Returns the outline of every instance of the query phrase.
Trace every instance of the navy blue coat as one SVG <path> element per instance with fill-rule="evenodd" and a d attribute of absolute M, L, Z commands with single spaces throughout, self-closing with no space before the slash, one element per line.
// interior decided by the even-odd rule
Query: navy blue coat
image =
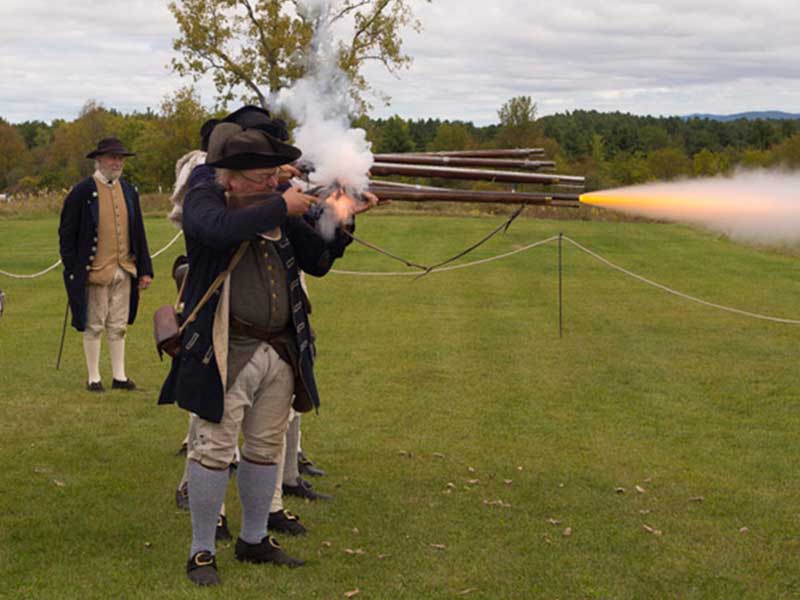
<path fill-rule="evenodd" d="M 60 254 L 64 268 L 63 276 L 72 315 L 72 326 L 79 331 L 85 331 L 87 305 L 86 286 L 93 256 L 96 250 L 98 219 L 99 212 L 97 186 L 94 178 L 90 176 L 75 185 L 65 199 L 61 213 L 59 230 Z M 145 233 L 138 193 L 133 186 L 124 180 L 120 180 L 128 212 L 130 251 L 134 256 L 137 272 L 137 278 L 133 280 L 130 294 L 128 323 L 132 324 L 136 317 L 139 299 L 138 278 L 147 275 L 153 278 L 153 270 Z"/>
<path fill-rule="evenodd" d="M 194 174 L 197 182 L 185 196 L 182 216 L 189 269 L 183 297 L 184 309 L 181 318 L 188 316 L 219 274 L 227 268 L 234 253 L 243 241 L 258 240 L 257 234 L 279 226 L 288 242 L 279 251 L 287 271 L 290 295 L 299 289 L 298 268 L 313 276 L 323 276 L 330 270 L 335 259 L 341 256 L 350 240 L 339 232 L 331 242 L 326 242 L 308 222 L 300 217 L 288 217 L 286 205 L 280 193 L 274 193 L 274 201 L 259 205 L 230 211 L 226 206 L 224 190 L 209 177 L 209 167 L 197 167 Z M 213 349 L 213 323 L 220 295 L 218 289 L 183 332 L 181 353 L 174 359 L 159 398 L 159 404 L 175 403 L 209 421 L 220 422 L 224 409 L 224 389 Z M 300 302 L 292 305 L 294 327 L 300 353 L 300 371 L 297 375 L 312 405 L 297 408 L 304 411 L 320 404 L 314 379 L 311 353 L 308 347 L 308 322 L 305 305 Z"/>

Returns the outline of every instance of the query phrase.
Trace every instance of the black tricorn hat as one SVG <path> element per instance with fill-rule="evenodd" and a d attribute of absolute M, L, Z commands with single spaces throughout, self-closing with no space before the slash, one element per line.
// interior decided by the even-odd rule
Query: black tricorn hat
<path fill-rule="evenodd" d="M 213 167 L 237 170 L 243 170 L 275 167 L 295 161 L 302 155 L 301 151 L 297 148 L 281 141 L 260 129 L 245 129 L 233 123 L 223 122 L 216 126 L 211 135 L 205 164 Z"/>
<path fill-rule="evenodd" d="M 98 143 L 97 148 L 86 155 L 86 158 L 91 159 L 104 154 L 112 154 L 124 156 L 135 156 L 135 153 L 128 151 L 117 137 L 102 138 Z"/>
<path fill-rule="evenodd" d="M 240 126 L 244 129 L 260 129 L 272 136 L 282 141 L 287 141 L 289 137 L 286 124 L 282 119 L 272 118 L 269 111 L 260 107 L 252 105 L 245 105 L 225 117 L 222 122 L 234 123 Z"/>
<path fill-rule="evenodd" d="M 252 105 L 245 105 L 224 117 L 223 122 L 228 122 L 237 124 L 244 128 L 252 128 L 257 125 L 261 124 L 270 120 L 271 116 L 268 110 Z"/>
<path fill-rule="evenodd" d="M 211 118 L 203 123 L 200 130 L 201 146 L 201 151 L 207 151 L 209 142 L 210 136 L 213 130 L 221 121 L 221 120 L 215 118 Z"/>

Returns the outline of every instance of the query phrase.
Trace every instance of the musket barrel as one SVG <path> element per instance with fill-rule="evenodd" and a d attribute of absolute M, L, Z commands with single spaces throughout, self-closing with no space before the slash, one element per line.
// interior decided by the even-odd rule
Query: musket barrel
<path fill-rule="evenodd" d="M 453 188 L 448 188 L 429 186 L 384 180 L 371 180 L 370 185 L 376 187 L 383 187 L 413 190 L 445 191 L 449 191 Z"/>
<path fill-rule="evenodd" d="M 408 153 L 410 155 L 439 156 L 462 157 L 485 158 L 524 158 L 530 156 L 543 156 L 545 152 L 543 148 L 519 148 L 515 149 L 500 149 L 478 150 L 444 151 Z"/>
<path fill-rule="evenodd" d="M 490 191 L 456 190 L 435 189 L 427 190 L 419 190 L 392 188 L 377 186 L 373 183 L 369 190 L 382 200 L 387 199 L 395 201 L 437 201 L 483 203 L 518 204 L 522 203 L 572 207 L 579 207 L 579 194 L 555 193 L 551 194 L 541 193 Z"/>
<path fill-rule="evenodd" d="M 478 167 L 485 168 L 518 169 L 534 171 L 544 168 L 555 167 L 555 161 L 535 161 L 523 159 L 481 158 L 432 155 L 388 154 L 376 154 L 374 157 L 377 162 L 390 163 L 428 165 L 441 165 L 455 167 Z"/>
<path fill-rule="evenodd" d="M 419 165 L 412 165 L 376 162 L 369 170 L 374 175 L 392 175 L 469 180 L 481 180 L 516 183 L 524 183 L 553 185 L 565 183 L 574 184 L 584 184 L 584 177 L 553 174 L 525 173 L 510 171 L 502 171 Z"/>

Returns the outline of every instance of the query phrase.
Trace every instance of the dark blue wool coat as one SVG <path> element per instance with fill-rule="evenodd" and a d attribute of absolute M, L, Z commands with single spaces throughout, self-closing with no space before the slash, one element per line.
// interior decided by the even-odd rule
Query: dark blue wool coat
<path fill-rule="evenodd" d="M 60 254 L 64 268 L 63 276 L 72 315 L 72 326 L 79 331 L 85 331 L 87 305 L 86 286 L 93 256 L 96 250 L 99 208 L 97 186 L 94 178 L 90 176 L 76 184 L 65 199 L 61 214 L 59 230 Z M 145 233 L 138 193 L 134 187 L 124 180 L 120 180 L 128 212 L 130 251 L 134 256 L 137 272 L 137 278 L 133 280 L 130 295 L 128 324 L 135 322 L 139 301 L 138 277 L 147 276 L 153 277 L 153 270 Z"/>
<path fill-rule="evenodd" d="M 184 201 L 182 218 L 189 268 L 183 296 L 184 308 L 181 318 L 188 317 L 218 275 L 227 268 L 234 253 L 243 241 L 258 240 L 257 234 L 280 226 L 286 243 L 278 249 L 286 269 L 291 298 L 299 293 L 300 286 L 298 268 L 313 276 L 323 276 L 330 270 L 335 259 L 341 256 L 350 240 L 339 231 L 331 242 L 326 242 L 309 223 L 300 217 L 287 217 L 285 202 L 279 192 L 274 194 L 274 200 L 261 205 L 233 210 L 227 209 L 224 190 L 209 177 L 208 167 L 197 167 L 197 184 L 189 190 Z M 220 296 L 219 289 L 182 333 L 182 352 L 172 360 L 171 368 L 160 394 L 159 404 L 175 403 L 209 421 L 220 422 L 224 408 L 224 389 L 213 348 L 213 322 Z M 304 303 L 292 300 L 293 323 L 300 357 L 300 372 L 296 374 L 295 395 L 309 402 L 294 407 L 301 411 L 320 405 L 314 379 L 307 314 Z"/>

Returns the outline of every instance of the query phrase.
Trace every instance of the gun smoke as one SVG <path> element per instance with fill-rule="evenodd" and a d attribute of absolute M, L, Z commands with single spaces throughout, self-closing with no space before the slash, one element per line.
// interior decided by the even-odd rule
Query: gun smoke
<path fill-rule="evenodd" d="M 741 242 L 768 245 L 800 245 L 800 173 L 788 173 L 760 170 L 740 172 L 732 176 L 692 180 L 670 183 L 647 184 L 581 195 L 581 202 L 629 214 L 662 220 L 698 225 Z"/>
<path fill-rule="evenodd" d="M 295 132 L 295 143 L 303 152 L 305 162 L 314 166 L 309 176 L 308 187 L 331 187 L 346 186 L 357 194 L 365 190 L 368 184 L 368 172 L 374 160 L 364 129 L 350 128 L 349 115 L 356 113 L 355 105 L 350 93 L 352 83 L 349 77 L 338 67 L 329 0 L 313 0 L 298 4 L 297 10 L 316 23 L 316 30 L 306 62 L 306 76 L 296 82 L 291 88 L 281 91 L 271 104 L 286 110 L 298 123 Z M 323 210 L 319 222 L 320 230 L 325 237 L 331 238 L 340 221 L 341 214 L 334 210 Z"/>

